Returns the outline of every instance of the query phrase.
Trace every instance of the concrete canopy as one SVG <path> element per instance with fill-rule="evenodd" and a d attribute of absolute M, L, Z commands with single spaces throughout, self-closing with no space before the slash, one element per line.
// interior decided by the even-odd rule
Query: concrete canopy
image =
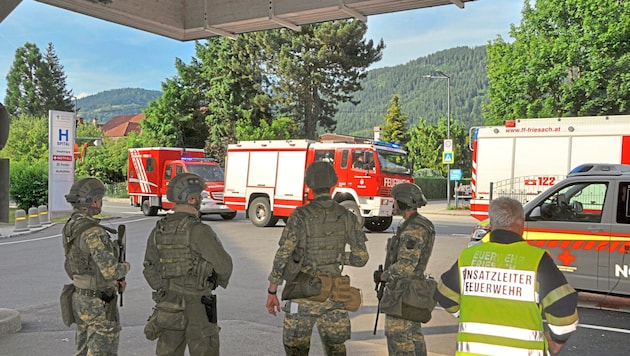
<path fill-rule="evenodd" d="M 299 31 L 301 25 L 345 18 L 354 18 L 367 22 L 367 16 L 407 10 L 447 5 L 455 5 L 462 9 L 465 3 L 473 0 L 287 0 L 36 0 L 36 1 L 108 21 L 182 41 L 202 39 L 217 36 L 233 37 L 241 33 L 284 27 Z M 20 0 L 3 0 L 4 4 L 0 8 L 0 22 L 22 1 Z"/>

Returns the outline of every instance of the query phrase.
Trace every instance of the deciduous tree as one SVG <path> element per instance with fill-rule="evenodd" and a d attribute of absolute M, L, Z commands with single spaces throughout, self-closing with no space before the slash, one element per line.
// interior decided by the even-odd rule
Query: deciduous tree
<path fill-rule="evenodd" d="M 515 41 L 508 43 L 499 37 L 488 46 L 489 101 L 483 109 L 487 124 L 500 124 L 507 119 L 535 117 L 551 117 L 626 114 L 630 113 L 630 78 L 627 74 L 630 68 L 630 3 L 622 1 L 573 0 L 550 0 L 531 3 L 526 0 L 520 26 L 511 26 L 510 35 Z"/>

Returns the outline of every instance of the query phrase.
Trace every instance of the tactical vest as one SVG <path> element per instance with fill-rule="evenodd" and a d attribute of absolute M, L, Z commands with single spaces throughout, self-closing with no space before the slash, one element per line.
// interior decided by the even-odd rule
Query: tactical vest
<path fill-rule="evenodd" d="M 546 341 L 544 335 L 542 318 L 538 300 L 537 271 L 545 250 L 530 246 L 526 241 L 508 244 L 486 243 L 477 245 L 463 250 L 458 260 L 461 293 L 459 327 L 457 338 L 457 355 L 482 354 L 527 355 L 545 355 Z"/>
<path fill-rule="evenodd" d="M 418 214 L 414 214 L 408 219 L 404 221 L 397 229 L 396 235 L 388 240 L 387 245 L 387 252 L 385 264 L 385 268 L 386 270 L 394 263 L 398 261 L 398 254 L 400 247 L 401 240 L 400 235 L 409 227 L 416 225 L 422 226 L 429 234 L 434 236 L 435 232 L 433 227 L 430 221 L 424 217 Z M 414 270 L 415 273 L 423 276 L 427 266 L 433 247 L 434 239 L 425 241 L 424 245 L 419 247 L 422 249 L 422 253 Z"/>
<path fill-rule="evenodd" d="M 307 234 L 304 257 L 305 259 L 304 266 L 311 267 L 317 271 L 336 273 L 342 260 L 341 257 L 345 250 L 346 240 L 345 233 L 347 229 L 347 209 L 331 201 L 315 201 L 310 204 L 297 209 L 303 214 Z M 328 202 L 333 203 L 329 209 L 324 206 Z"/>
<path fill-rule="evenodd" d="M 84 275 L 89 276 L 94 279 L 93 288 L 98 289 L 102 287 L 108 287 L 98 271 L 98 268 L 90 257 L 89 251 L 82 251 L 80 247 L 79 239 L 84 232 L 93 227 L 98 227 L 112 233 L 116 231 L 99 224 L 99 220 L 90 217 L 79 213 L 73 213 L 63 229 L 63 244 L 65 257 L 64 268 L 68 276 L 72 279 L 77 275 Z M 110 240 L 108 235 L 105 245 L 118 259 L 119 252 L 114 243 Z"/>
<path fill-rule="evenodd" d="M 206 279 L 212 274 L 212 268 L 211 264 L 204 260 L 199 253 L 191 249 L 190 242 L 191 230 L 194 224 L 200 223 L 200 218 L 187 214 L 180 219 L 171 219 L 165 218 L 158 221 L 156 227 L 153 239 L 158 252 L 159 260 L 159 267 L 160 275 L 162 279 L 168 280 L 168 289 L 187 294 L 204 294 L 212 283 Z"/>

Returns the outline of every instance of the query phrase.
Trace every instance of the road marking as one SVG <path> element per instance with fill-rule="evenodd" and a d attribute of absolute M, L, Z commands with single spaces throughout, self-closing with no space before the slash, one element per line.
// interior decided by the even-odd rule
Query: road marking
<path fill-rule="evenodd" d="M 584 328 L 600 330 L 616 332 L 630 334 L 630 330 L 624 329 L 614 328 L 601 326 L 584 324 L 578 324 L 578 326 Z"/>
<path fill-rule="evenodd" d="M 28 239 L 17 241 L 0 242 L 0 246 L 5 245 L 16 244 L 30 242 L 38 241 L 43 240 L 60 237 L 62 236 L 61 234 L 57 234 L 55 235 L 47 236 L 43 237 Z M 130 220 L 125 222 L 125 224 L 128 223 L 136 222 L 150 219 L 152 218 L 139 218 L 141 219 Z"/>
<path fill-rule="evenodd" d="M 36 241 L 54 238 L 62 236 L 60 235 L 62 234 L 59 234 L 55 235 L 44 237 L 30 239 L 26 240 L 16 241 L 4 242 L 0 243 L 0 245 L 5 245 L 22 243 Z"/>

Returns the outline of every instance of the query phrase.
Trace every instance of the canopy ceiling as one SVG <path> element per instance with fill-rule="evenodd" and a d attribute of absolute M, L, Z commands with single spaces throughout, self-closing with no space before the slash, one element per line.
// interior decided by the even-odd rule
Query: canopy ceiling
<path fill-rule="evenodd" d="M 475 0 L 289 0 L 36 0 L 36 1 L 108 21 L 182 41 L 194 40 L 217 36 L 233 37 L 241 33 L 284 27 L 299 31 L 301 25 L 345 18 L 354 18 L 367 22 L 367 16 L 407 10 L 447 5 L 454 5 L 464 9 L 464 3 Z M 1 0 L 4 4 L 0 5 L 0 23 L 22 0 Z"/>

